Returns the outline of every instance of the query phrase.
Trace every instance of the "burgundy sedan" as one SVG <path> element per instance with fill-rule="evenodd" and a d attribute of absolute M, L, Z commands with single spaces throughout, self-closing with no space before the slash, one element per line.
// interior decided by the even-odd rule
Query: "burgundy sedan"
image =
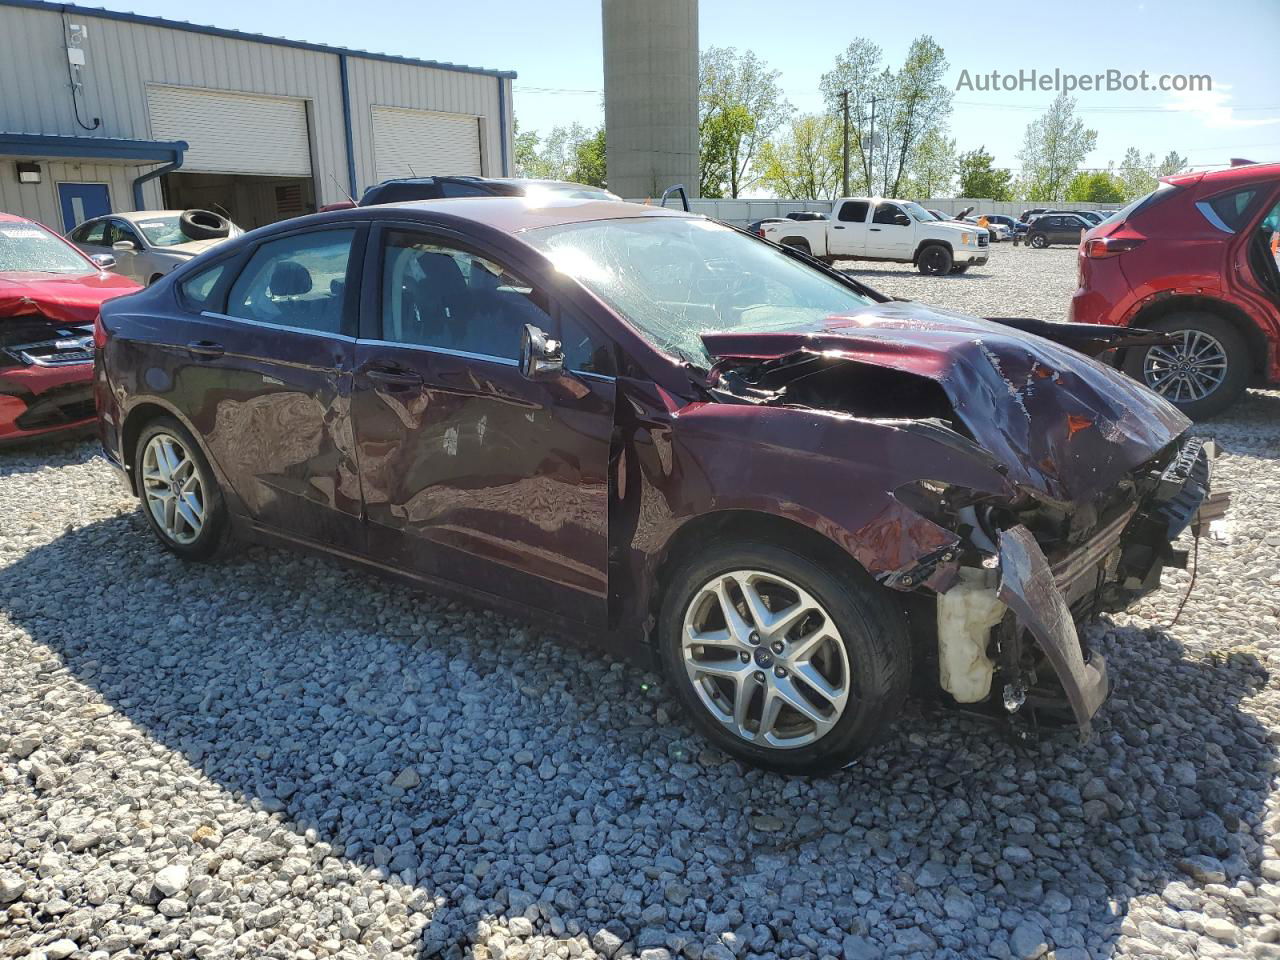
<path fill-rule="evenodd" d="M 103 301 L 142 289 L 134 280 L 106 271 L 115 259 L 93 260 L 38 222 L 0 212 L 0 445 L 67 431 L 86 430 L 95 422 L 92 389 L 92 325 Z"/>
<path fill-rule="evenodd" d="M 1175 539 L 1208 497 L 1211 448 L 1184 433 L 1189 422 L 1164 400 L 1089 356 L 1138 336 L 1134 331 L 1023 320 L 986 321 L 889 299 L 801 255 L 701 217 L 614 201 L 480 197 L 332 211 L 260 229 L 198 258 L 136 296 L 106 306 L 97 345 L 96 388 L 102 439 L 163 545 L 184 558 L 203 561 L 230 542 L 254 540 L 307 548 L 546 621 L 658 666 L 697 727 L 733 756 L 783 772 L 819 772 L 843 765 L 889 729 L 916 673 L 952 700 L 1003 715 L 1040 711 L 1086 727 L 1108 693 L 1105 662 L 1078 637 L 1075 623 L 1155 589 Z"/>

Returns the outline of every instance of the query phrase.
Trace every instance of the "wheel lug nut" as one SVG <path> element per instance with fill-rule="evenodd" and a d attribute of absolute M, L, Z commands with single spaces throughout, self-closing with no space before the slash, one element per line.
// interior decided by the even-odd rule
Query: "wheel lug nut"
<path fill-rule="evenodd" d="M 786 669 L 780 666 L 774 667 L 774 673 L 775 677 L 780 678 L 784 678 L 787 674 Z"/>
<path fill-rule="evenodd" d="M 747 652 L 742 652 L 740 655 L 740 659 L 742 663 L 750 663 L 751 657 Z"/>
<path fill-rule="evenodd" d="M 755 631 L 751 631 L 748 636 L 749 643 L 753 645 L 758 645 L 761 641 L 759 633 Z"/>
<path fill-rule="evenodd" d="M 784 645 L 782 641 L 775 641 L 771 646 L 772 651 L 776 654 L 782 654 L 784 650 Z"/>
<path fill-rule="evenodd" d="M 754 675 L 755 682 L 764 683 L 766 678 L 764 672 L 760 671 L 756 671 Z"/>

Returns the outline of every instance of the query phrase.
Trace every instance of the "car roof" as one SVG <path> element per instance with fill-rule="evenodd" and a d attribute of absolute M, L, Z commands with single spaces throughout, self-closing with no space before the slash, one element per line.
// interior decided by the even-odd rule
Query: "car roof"
<path fill-rule="evenodd" d="M 18 215 L 0 212 L 0 222 L 21 223 L 36 223 L 36 221 Z"/>
<path fill-rule="evenodd" d="M 552 194 L 537 198 L 533 203 L 529 197 L 472 197 L 402 202 L 359 208 L 365 211 L 397 209 L 427 211 L 473 221 L 512 234 L 535 228 L 598 221 L 651 217 L 678 217 L 706 220 L 702 216 L 671 209 L 629 202 L 572 198 Z"/>
<path fill-rule="evenodd" d="M 1235 183 L 1247 183 L 1259 180 L 1280 178 L 1280 163 L 1249 163 L 1212 171 L 1204 171 L 1172 175 L 1160 179 L 1180 186 L 1191 185 L 1201 181 L 1211 182 L 1215 185 L 1229 185 Z"/>

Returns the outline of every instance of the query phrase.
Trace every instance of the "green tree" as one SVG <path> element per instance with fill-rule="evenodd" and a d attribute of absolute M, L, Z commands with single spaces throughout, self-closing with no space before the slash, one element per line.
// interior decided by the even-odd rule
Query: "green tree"
<path fill-rule="evenodd" d="M 1171 176 L 1184 170 L 1188 163 L 1187 157 L 1180 155 L 1176 150 L 1170 150 L 1157 167 L 1156 172 L 1157 177 Z"/>
<path fill-rule="evenodd" d="M 917 154 L 930 133 L 942 133 L 951 110 L 952 92 L 943 81 L 949 65 L 942 48 L 927 34 L 913 40 L 902 66 L 896 70 L 881 63 L 882 50 L 866 38 L 857 38 L 838 57 L 833 69 L 823 74 L 820 84 L 829 112 L 839 119 L 843 91 L 849 91 L 851 167 L 856 157 L 866 190 L 899 197 L 918 165 Z"/>
<path fill-rule="evenodd" d="M 994 157 L 985 151 L 985 145 L 960 155 L 957 165 L 959 181 L 959 195 L 964 197 L 990 199 L 997 201 L 1007 201 L 1013 199 L 1012 175 L 1009 170 L 994 167 Z"/>
<path fill-rule="evenodd" d="M 921 199 L 944 195 L 950 192 L 956 174 L 956 140 L 947 138 L 945 129 L 935 129 L 926 134 L 916 151 L 910 179 L 912 194 Z"/>
<path fill-rule="evenodd" d="M 1154 153 L 1149 153 L 1144 156 L 1138 148 L 1130 147 L 1126 151 L 1119 167 L 1118 176 L 1122 184 L 1124 199 L 1134 199 L 1152 191 L 1157 185 L 1155 170 L 1156 166 Z"/>
<path fill-rule="evenodd" d="M 536 177 L 539 161 L 538 146 L 540 139 L 535 131 L 521 132 L 517 120 L 514 126 L 514 166 L 517 177 Z"/>
<path fill-rule="evenodd" d="M 1053 102 L 1045 114 L 1026 126 L 1023 146 L 1018 156 L 1022 167 L 1022 177 L 1027 199 L 1035 201 L 1058 201 L 1063 198 L 1067 186 L 1097 141 L 1096 131 L 1087 128 L 1075 114 L 1076 100 L 1062 93 Z"/>
<path fill-rule="evenodd" d="M 1126 199 L 1124 184 L 1110 171 L 1079 172 L 1068 185 L 1065 195 L 1065 200 L 1074 202 L 1083 201 L 1102 203 L 1117 203 Z"/>
<path fill-rule="evenodd" d="M 574 163 L 569 179 L 580 183 L 603 187 L 607 186 L 606 146 L 605 130 L 602 125 L 592 134 L 574 144 Z"/>
<path fill-rule="evenodd" d="M 843 138 L 842 91 L 848 91 L 850 122 L 850 162 L 851 190 L 872 193 L 874 151 L 871 142 L 872 105 L 880 109 L 888 93 L 884 85 L 884 69 L 881 63 L 882 49 L 867 38 L 855 38 L 837 58 L 834 67 L 822 75 L 820 85 L 828 111 L 841 126 L 839 135 Z"/>
<path fill-rule="evenodd" d="M 703 196 L 738 196 L 758 180 L 757 161 L 761 147 L 782 125 L 793 110 L 778 84 L 779 73 L 749 50 L 740 53 L 734 47 L 711 47 L 701 51 L 699 65 L 699 103 L 700 179 Z"/>
<path fill-rule="evenodd" d="M 841 158 L 840 125 L 828 114 L 806 114 L 794 117 L 780 136 L 762 146 L 760 158 L 760 182 L 776 196 L 789 199 L 832 199 L 841 186 Z"/>

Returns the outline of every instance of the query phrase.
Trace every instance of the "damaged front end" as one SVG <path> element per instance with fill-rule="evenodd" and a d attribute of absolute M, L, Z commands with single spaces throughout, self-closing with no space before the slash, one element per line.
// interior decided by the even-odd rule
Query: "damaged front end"
<path fill-rule="evenodd" d="M 1185 567 L 1187 556 L 1172 544 L 1190 525 L 1198 537 L 1205 523 L 1225 510 L 1226 494 L 1210 491 L 1214 445 L 1186 434 L 1187 420 L 1153 394 L 1067 347 L 1016 331 L 985 327 L 979 337 L 968 318 L 921 322 L 918 315 L 884 324 L 845 319 L 799 343 L 774 337 L 703 337 L 717 361 L 710 387 L 725 402 L 819 409 L 871 420 L 894 418 L 898 429 L 930 434 L 941 454 L 933 464 L 901 464 L 916 477 L 892 488 L 891 506 L 860 532 L 851 551 L 883 585 L 902 592 L 929 662 L 936 662 L 939 686 L 958 704 L 1013 715 L 1032 711 L 1038 722 L 1075 722 L 1085 734 L 1109 691 L 1105 660 L 1089 647 L 1078 626 L 1099 614 L 1121 610 L 1158 587 L 1164 566 Z M 987 459 L 1004 481 L 1000 489 L 975 489 L 955 480 L 948 450 Z"/>
<path fill-rule="evenodd" d="M 92 325 L 61 322 L 43 316 L 0 317 L 0 442 L 83 426 L 91 422 L 95 412 L 91 384 L 93 352 Z"/>

